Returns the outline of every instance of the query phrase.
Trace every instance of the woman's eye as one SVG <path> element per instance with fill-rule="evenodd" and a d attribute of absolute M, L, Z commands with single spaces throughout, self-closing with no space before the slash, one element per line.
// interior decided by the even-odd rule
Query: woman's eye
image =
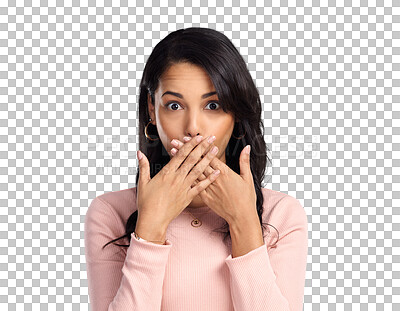
<path fill-rule="evenodd" d="M 206 105 L 210 105 L 210 109 L 211 107 L 213 108 L 209 110 L 217 110 L 219 107 L 219 103 L 214 101 L 212 102 L 210 102 Z"/>
<path fill-rule="evenodd" d="M 167 108 L 170 107 L 173 109 L 171 110 L 176 110 L 178 109 L 174 109 L 178 106 L 180 105 L 175 102 L 171 102 L 166 105 Z M 173 106 L 174 108 L 172 108 Z"/>
<path fill-rule="evenodd" d="M 178 110 L 180 109 L 178 109 L 180 105 L 176 102 L 170 102 L 165 105 L 165 107 L 174 111 Z M 211 108 L 207 110 L 218 110 L 220 105 L 218 102 L 212 101 L 214 102 L 210 102 L 206 105 L 210 107 Z"/>

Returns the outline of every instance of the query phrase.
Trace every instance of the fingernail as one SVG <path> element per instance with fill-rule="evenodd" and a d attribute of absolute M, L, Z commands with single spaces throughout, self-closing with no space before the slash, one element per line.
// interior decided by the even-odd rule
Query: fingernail
<path fill-rule="evenodd" d="M 137 156 L 140 161 L 143 157 L 143 156 L 140 150 L 138 150 L 137 155 Z"/>
<path fill-rule="evenodd" d="M 211 152 L 211 153 L 215 155 L 215 153 L 216 155 L 218 151 L 218 147 L 214 146 Z"/>
<path fill-rule="evenodd" d="M 171 150 L 171 154 L 174 155 L 176 154 L 177 150 L 178 149 L 172 148 Z"/>
<path fill-rule="evenodd" d="M 175 139 L 174 138 L 171 142 L 172 145 L 177 146 L 178 145 L 178 141 Z"/>
<path fill-rule="evenodd" d="M 251 147 L 252 146 L 248 145 L 247 144 L 245 152 L 246 154 L 250 154 L 250 151 Z"/>
<path fill-rule="evenodd" d="M 220 172 L 220 170 L 217 170 L 213 172 L 214 175 L 218 175 Z"/>
<path fill-rule="evenodd" d="M 216 138 L 215 136 L 211 136 L 210 138 L 209 136 L 208 143 L 212 143 Z"/>
<path fill-rule="evenodd" d="M 201 136 L 197 136 L 196 140 L 198 143 L 202 141 L 203 137 Z"/>
<path fill-rule="evenodd" d="M 191 137 L 186 136 L 182 139 L 187 142 L 191 140 Z"/>

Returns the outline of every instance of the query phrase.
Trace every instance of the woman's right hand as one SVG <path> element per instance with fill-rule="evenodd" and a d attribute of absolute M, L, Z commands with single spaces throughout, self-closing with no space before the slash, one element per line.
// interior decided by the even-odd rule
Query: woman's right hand
<path fill-rule="evenodd" d="M 208 137 L 204 140 L 201 136 L 197 136 L 196 138 L 185 144 L 167 164 L 151 179 L 149 162 L 146 156 L 142 153 L 143 157 L 139 161 L 140 174 L 137 187 L 137 198 L 138 216 L 137 225 L 135 231 L 140 237 L 146 240 L 163 239 L 167 228 L 170 222 L 178 216 L 191 202 L 195 196 L 196 196 L 213 182 L 218 177 L 219 171 L 217 170 L 207 178 L 196 184 L 192 189 L 192 183 L 201 175 L 218 152 L 216 145 L 213 149 L 212 143 L 215 139 L 209 142 Z M 201 158 L 208 148 L 209 150 L 201 160 Z M 216 153 L 212 152 L 216 147 Z"/>

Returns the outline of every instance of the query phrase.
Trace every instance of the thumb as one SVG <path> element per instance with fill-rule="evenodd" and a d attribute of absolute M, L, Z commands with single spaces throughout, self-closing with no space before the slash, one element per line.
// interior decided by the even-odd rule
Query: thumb
<path fill-rule="evenodd" d="M 139 184 L 146 184 L 151 180 L 150 175 L 150 167 L 149 162 L 145 154 L 138 150 L 137 153 L 137 157 L 139 161 L 139 168 L 140 172 L 139 179 Z"/>
<path fill-rule="evenodd" d="M 249 179 L 251 175 L 250 160 L 250 152 L 251 146 L 249 145 L 247 145 L 241 152 L 239 160 L 240 170 L 240 175 L 243 179 L 247 180 Z"/>

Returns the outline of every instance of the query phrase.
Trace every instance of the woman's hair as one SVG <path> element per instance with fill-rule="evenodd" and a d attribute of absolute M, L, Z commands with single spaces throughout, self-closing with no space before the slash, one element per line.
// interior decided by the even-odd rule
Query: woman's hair
<path fill-rule="evenodd" d="M 155 105 L 154 93 L 158 87 L 160 76 L 174 64 L 187 63 L 199 66 L 207 72 L 216 90 L 221 107 L 226 113 L 232 112 L 238 121 L 234 126 L 233 135 L 240 137 L 244 134 L 243 138 L 239 139 L 231 137 L 225 151 L 226 163 L 235 173 L 240 174 L 239 157 L 242 150 L 247 144 L 251 145 L 250 163 L 257 199 L 257 211 L 264 236 L 264 225 L 262 221 L 263 205 L 263 196 L 261 188 L 261 184 L 264 178 L 267 161 L 271 162 L 267 154 L 267 148 L 264 138 L 264 127 L 261 117 L 262 107 L 258 91 L 247 68 L 246 63 L 231 41 L 223 33 L 207 28 L 192 27 L 175 31 L 169 34 L 155 46 L 147 61 L 140 84 L 139 105 L 138 113 L 139 121 L 139 149 L 147 156 L 150 166 L 150 173 L 151 179 L 169 162 L 170 158 L 160 139 L 153 141 L 148 140 L 144 134 L 144 130 L 149 121 L 148 100 L 148 93 L 151 97 L 151 103 Z M 104 245 L 103 248 L 110 243 L 126 237 L 130 243 L 131 235 L 135 230 L 138 214 L 137 210 L 130 215 L 127 221 L 125 235 L 111 241 Z M 225 229 L 224 242 L 230 234 L 229 226 L 226 221 L 220 229 Z M 153 139 L 157 138 L 157 134 L 150 134 L 151 130 L 156 132 L 156 127 L 153 125 L 148 127 L 148 135 Z M 138 168 L 136 179 L 137 186 L 140 172 Z M 113 244 L 125 247 L 130 245 Z"/>

